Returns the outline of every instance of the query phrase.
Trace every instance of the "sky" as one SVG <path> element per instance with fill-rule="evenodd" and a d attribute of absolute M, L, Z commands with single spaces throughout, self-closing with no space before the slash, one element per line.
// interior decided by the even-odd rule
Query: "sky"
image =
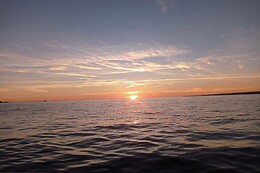
<path fill-rule="evenodd" d="M 69 100 L 120 98 L 125 98 L 133 94 L 142 97 L 153 97 L 182 96 L 215 93 L 251 91 L 260 91 L 260 0 L 120 0 L 0 0 L 0 100 L 13 101 Z"/>

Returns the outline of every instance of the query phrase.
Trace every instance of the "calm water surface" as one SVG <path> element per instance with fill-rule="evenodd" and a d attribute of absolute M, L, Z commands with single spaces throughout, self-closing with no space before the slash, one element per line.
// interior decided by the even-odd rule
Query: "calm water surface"
<path fill-rule="evenodd" d="M 46 172 L 54 171 L 77 172 L 207 172 L 260 172 L 260 95 L 185 97 L 156 99 L 124 100 L 89 101 L 21 103 L 0 104 L 0 171 L 17 172 L 37 171 Z"/>

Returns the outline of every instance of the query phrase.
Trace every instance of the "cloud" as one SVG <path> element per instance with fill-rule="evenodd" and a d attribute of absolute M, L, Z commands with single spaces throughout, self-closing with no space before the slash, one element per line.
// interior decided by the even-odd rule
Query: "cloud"
<path fill-rule="evenodd" d="M 175 8 L 175 4 L 173 0 L 155 0 L 155 2 L 159 5 L 160 9 L 163 14 L 167 14 L 168 11 Z"/>
<path fill-rule="evenodd" d="M 215 52 L 215 54 L 205 56 L 197 58 L 194 62 L 205 70 L 206 74 L 211 74 L 209 73 L 222 75 L 227 74 L 233 74 L 235 73 L 243 75 L 253 74 L 257 74 L 259 71 L 259 67 L 260 63 L 258 53 L 256 52 L 243 52 L 229 53 L 225 50 Z"/>
<path fill-rule="evenodd" d="M 258 73 L 251 73 L 258 71 L 259 63 L 258 54 L 251 52 L 240 53 L 212 52 L 196 58 L 191 50 L 173 45 L 155 43 L 116 45 L 96 47 L 88 47 L 76 45 L 74 46 L 67 43 L 57 43 L 57 45 L 52 45 L 57 53 L 49 57 L 43 54 L 36 57 L 19 52 L 13 51 L 0 51 L 0 82 L 2 90 L 0 92 L 10 92 L 15 89 L 42 93 L 47 93 L 60 88 L 69 89 L 75 88 L 87 92 L 106 92 L 120 87 L 126 90 L 134 90 L 147 87 L 159 87 L 165 84 L 169 86 L 179 82 L 193 81 L 195 82 L 205 80 L 215 80 L 255 78 L 259 78 Z"/>
<path fill-rule="evenodd" d="M 198 61 L 205 64 L 210 65 L 214 65 L 214 63 L 212 59 L 215 57 L 212 55 L 211 56 L 207 56 L 198 58 L 197 61 Z"/>
<path fill-rule="evenodd" d="M 160 45 L 158 46 L 154 46 L 146 48 L 133 50 L 126 50 L 122 52 L 115 52 L 100 54 L 96 54 L 96 58 L 108 60 L 119 60 L 123 61 L 123 60 L 127 61 L 131 60 L 140 59 L 151 57 L 163 57 L 176 56 L 184 54 L 189 53 L 189 51 L 182 49 L 180 49 L 174 46 L 166 45 Z"/>
<path fill-rule="evenodd" d="M 221 35 L 226 41 L 227 42 L 223 45 L 227 48 L 233 50 L 242 51 L 255 50 L 259 50 L 260 38 L 260 31 L 258 28 L 254 27 L 236 27 L 232 29 L 234 30 L 221 34 Z"/>
<path fill-rule="evenodd" d="M 63 71 L 68 67 L 62 66 L 52 66 L 54 67 L 50 67 L 49 70 L 58 71 Z"/>
<path fill-rule="evenodd" d="M 41 78 L 41 80 L 61 80 L 68 81 L 72 80 L 81 81 L 88 79 L 98 78 L 105 74 L 122 74 L 134 72 L 150 72 L 171 67 L 159 63 L 146 61 L 146 59 L 155 57 L 159 58 L 174 58 L 180 55 L 188 54 L 191 51 L 184 49 L 178 48 L 172 45 L 152 44 L 136 44 L 134 45 L 128 45 L 104 46 L 104 47 L 88 49 L 86 54 L 79 46 L 75 46 L 77 51 L 81 51 L 82 54 L 71 57 L 66 56 L 66 54 L 56 55 L 58 57 L 46 58 L 31 57 L 18 52 L 0 52 L 1 57 L 0 62 L 2 62 L 0 66 L 0 73 L 5 73 L 9 72 L 9 76 L 1 75 L 5 76 L 5 80 L 11 76 L 26 80 L 36 80 L 37 78 Z M 60 44 L 54 47 L 58 50 L 56 51 L 67 52 L 63 50 L 68 48 L 73 50 L 73 46 L 69 45 L 68 46 Z M 23 72 L 23 76 L 17 74 Z M 61 46 L 61 50 L 59 50 Z"/>
<path fill-rule="evenodd" d="M 11 89 L 5 88 L 0 88 L 0 93 L 6 92 L 10 90 Z"/>

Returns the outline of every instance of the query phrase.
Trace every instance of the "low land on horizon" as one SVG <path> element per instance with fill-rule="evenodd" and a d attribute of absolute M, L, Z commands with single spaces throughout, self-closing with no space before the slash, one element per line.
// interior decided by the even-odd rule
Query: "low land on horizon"
<path fill-rule="evenodd" d="M 213 96 L 228 95 L 245 95 L 256 94 L 260 94 L 260 91 L 253 91 L 249 92 L 239 92 L 225 93 L 220 93 L 212 94 L 198 95 L 194 95 L 197 96 Z"/>

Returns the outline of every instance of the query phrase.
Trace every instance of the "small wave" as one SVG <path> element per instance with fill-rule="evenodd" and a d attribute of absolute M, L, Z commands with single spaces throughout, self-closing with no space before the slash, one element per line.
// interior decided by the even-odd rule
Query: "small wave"
<path fill-rule="evenodd" d="M 228 131 L 230 132 L 224 131 L 222 132 L 195 132 L 189 135 L 188 135 L 187 139 L 191 141 L 202 140 L 237 140 L 254 139 L 259 139 L 259 135 L 257 134 L 253 135 L 249 135 L 242 132 L 234 132 Z"/>
<path fill-rule="evenodd" d="M 259 152 L 259 150 L 247 148 L 242 149 L 229 149 L 224 149 L 212 150 L 202 149 L 178 156 L 165 156 L 156 154 L 152 154 L 138 153 L 132 156 L 123 157 L 112 160 L 105 162 L 91 165 L 79 168 L 73 168 L 67 170 L 74 172 L 81 171 L 83 170 L 87 172 L 127 172 L 146 173 L 151 172 L 155 173 L 176 172 L 204 172 L 208 173 L 213 172 L 252 172 L 258 172 L 260 168 L 257 163 L 259 161 L 257 157 L 249 155 L 247 153 L 255 152 Z M 232 161 L 240 157 L 241 163 Z"/>
<path fill-rule="evenodd" d="M 209 124 L 218 125 L 223 125 L 231 123 L 241 122 L 245 121 L 243 119 L 231 118 L 223 118 L 221 119 L 213 120 L 209 122 Z"/>

